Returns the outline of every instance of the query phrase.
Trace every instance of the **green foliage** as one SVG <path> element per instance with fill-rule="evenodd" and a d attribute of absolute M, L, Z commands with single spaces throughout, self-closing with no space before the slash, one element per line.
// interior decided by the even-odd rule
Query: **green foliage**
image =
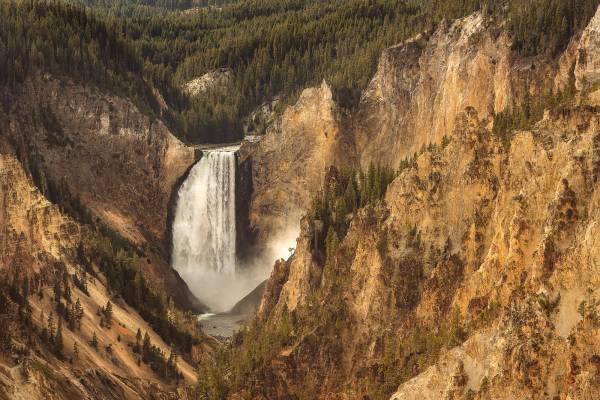
<path fill-rule="evenodd" d="M 382 357 L 376 372 L 378 382 L 371 385 L 371 394 L 373 398 L 388 398 L 398 388 L 399 384 L 422 372 L 436 361 L 442 349 L 454 347 L 461 344 L 467 337 L 466 326 L 459 311 L 455 310 L 447 322 L 435 327 L 416 324 L 406 335 L 401 337 L 391 332 L 384 336 Z"/>
<path fill-rule="evenodd" d="M 104 320 L 106 327 L 110 328 L 112 324 L 113 311 L 112 304 L 109 300 L 103 310 Z"/>
<path fill-rule="evenodd" d="M 180 373 L 177 367 L 175 353 L 172 351 L 168 360 L 160 348 L 152 344 L 149 334 L 145 332 L 141 349 L 142 361 L 150 366 L 152 370 L 160 376 L 166 379 L 174 378 L 179 379 L 180 377 Z M 138 335 L 141 336 L 140 330 L 138 328 Z"/>
<path fill-rule="evenodd" d="M 207 358 L 202 359 L 198 367 L 199 373 L 196 389 L 197 398 L 206 399 L 226 399 L 233 387 L 227 377 L 231 377 L 230 368 L 233 363 L 233 355 L 230 349 L 224 348 L 219 348 L 211 359 Z M 250 370 L 249 369 L 252 364 L 252 360 L 250 357 L 244 358 L 238 356 L 239 360 L 235 360 L 241 375 Z M 237 376 L 231 380 L 238 380 Z"/>
<path fill-rule="evenodd" d="M 199 323 L 191 318 L 187 318 L 179 324 L 167 317 L 168 310 L 175 311 L 172 302 L 165 295 L 151 286 L 142 273 L 138 265 L 139 259 L 135 252 L 123 249 L 115 250 L 110 240 L 97 232 L 91 232 L 87 240 L 85 253 L 89 255 L 89 259 L 83 262 L 88 265 L 97 264 L 107 279 L 107 285 L 111 293 L 116 296 L 120 296 L 131 306 L 137 310 L 140 314 L 165 341 L 171 344 L 182 353 L 189 353 L 193 344 L 198 344 L 203 337 Z M 108 304 L 103 313 L 108 318 L 106 310 Z"/>
<path fill-rule="evenodd" d="M 34 183 L 51 202 L 58 204 L 62 211 L 87 226 L 85 241 L 78 244 L 74 259 L 82 268 L 72 278 L 73 283 L 87 294 L 88 274 L 93 276 L 97 273 L 91 265 L 96 264 L 106 277 L 109 291 L 116 296 L 120 296 L 131 306 L 138 310 L 143 318 L 147 320 L 156 331 L 167 343 L 171 343 L 182 353 L 189 353 L 192 345 L 198 343 L 202 335 L 200 325 L 189 316 L 183 318 L 177 323 L 167 318 L 167 312 L 172 305 L 166 297 L 147 282 L 136 265 L 139 261 L 139 249 L 123 237 L 94 218 L 77 196 L 73 195 L 65 181 L 58 184 L 48 176 L 35 158 L 27 158 L 29 154 L 20 154 L 20 158 L 25 160 L 24 164 L 28 166 Z M 58 311 L 66 318 L 69 310 L 60 303 L 60 298 L 71 291 L 66 282 L 64 266 L 56 279 L 54 293 Z M 108 326 L 113 312 L 107 313 L 103 309 L 103 320 Z M 80 326 L 80 319 L 75 324 Z"/>
<path fill-rule="evenodd" d="M 197 390 L 202 398 L 216 399 L 225 398 L 230 394 L 242 389 L 247 390 L 252 393 L 262 393 L 269 388 L 263 388 L 255 384 L 267 375 L 272 362 L 285 347 L 290 345 L 294 337 L 293 326 L 290 314 L 287 310 L 283 310 L 281 315 L 277 322 L 269 322 L 259 326 L 255 321 L 248 327 L 235 333 L 230 346 L 219 349 L 212 359 L 204 359 L 200 364 Z"/>
<path fill-rule="evenodd" d="M 0 83 L 15 85 L 37 69 L 90 82 L 134 100 L 140 109 L 152 116 L 161 118 L 181 137 L 191 142 L 226 142 L 241 138 L 241 119 L 265 101 L 282 94 L 283 104 L 293 101 L 304 87 L 317 85 L 324 79 L 332 85 L 337 101 L 345 107 L 353 107 L 371 78 L 382 50 L 420 32 L 434 28 L 442 18 L 453 19 L 483 8 L 489 18 L 506 19 L 517 52 L 528 55 L 557 52 L 564 48 L 568 40 L 586 24 L 595 11 L 599 0 L 529 0 L 525 1 L 431 0 L 401 2 L 390 0 L 337 0 L 321 1 L 299 0 L 254 0 L 242 2 L 195 0 L 83 0 L 79 3 L 102 11 L 96 15 L 75 5 L 43 0 L 15 2 L 4 0 L 0 3 Z M 235 79 L 230 93 L 211 93 L 191 99 L 181 92 L 180 85 L 207 72 L 223 67 L 231 69 Z M 42 123 L 47 126 L 48 144 L 62 146 L 67 144 L 51 114 L 42 113 Z M 152 91 L 152 85 L 158 88 L 168 107 L 161 109 L 160 102 Z M 198 9 L 193 12 L 167 12 L 205 5 L 223 5 Z"/>
<path fill-rule="evenodd" d="M 545 110 L 554 108 L 572 102 L 575 94 L 574 79 L 573 70 L 571 72 L 569 85 L 563 91 L 555 92 L 552 87 L 552 82 L 547 82 L 545 90 L 540 94 L 536 96 L 531 96 L 528 91 L 522 100 L 521 104 L 513 109 L 507 109 L 497 114 L 494 119 L 493 133 L 499 137 L 505 149 L 509 149 L 513 137 L 516 131 L 530 129 L 534 124 L 542 119 Z"/>
<path fill-rule="evenodd" d="M 309 214 L 311 221 L 318 221 L 317 227 L 320 232 L 315 232 L 315 239 L 313 243 L 313 250 L 320 252 L 324 250 L 326 240 L 325 233 L 329 232 L 332 227 L 340 241 L 346 234 L 352 214 L 358 209 L 369 205 L 373 205 L 384 198 L 388 186 L 396 175 L 392 169 L 386 166 L 371 164 L 366 172 L 349 169 L 339 171 L 335 168 L 331 168 L 320 192 L 314 197 Z"/>
<path fill-rule="evenodd" d="M 91 341 L 91 346 L 95 349 L 99 348 L 98 347 L 98 339 L 95 331 L 94 330 L 93 335 Z"/>
<path fill-rule="evenodd" d="M 478 8 L 479 1 L 448 1 L 433 0 L 400 2 L 392 0 L 333 0 L 323 1 L 301 0 L 263 0 L 239 1 L 216 8 L 209 8 L 183 13 L 166 13 L 161 10 L 187 8 L 187 0 L 177 0 L 164 7 L 162 1 L 135 0 L 127 2 L 116 2 L 112 0 L 83 0 L 84 3 L 114 14 L 132 16 L 121 20 L 126 37 L 132 40 L 146 62 L 154 83 L 158 85 L 167 101 L 176 111 L 163 117 L 190 141 L 215 140 L 231 140 L 241 137 L 241 119 L 263 102 L 281 95 L 285 103 L 293 102 L 303 88 L 320 84 L 324 78 L 333 88 L 336 100 L 345 107 L 353 107 L 373 75 L 382 49 L 430 28 L 442 19 L 462 16 Z M 192 99 L 179 96 L 171 81 L 172 76 L 177 86 L 218 68 L 230 68 L 235 81 L 231 92 L 224 94 L 212 93 Z M 150 7 L 138 7 L 147 3 Z"/>
<path fill-rule="evenodd" d="M 225 67 L 232 70 L 234 78 L 233 91 L 224 95 L 211 94 L 194 99 L 180 99 L 168 103 L 185 103 L 184 108 L 177 108 L 178 112 L 165 118 L 191 141 L 217 137 L 232 139 L 240 136 L 240 120 L 258 105 L 281 94 L 285 102 L 291 102 L 304 87 L 317 85 L 324 79 L 333 87 L 335 98 L 343 106 L 353 108 L 374 73 L 380 53 L 386 47 L 400 42 L 420 32 L 432 29 L 443 19 L 451 20 L 483 8 L 487 17 L 509 21 L 506 25 L 513 38 L 515 51 L 527 55 L 558 52 L 564 48 L 568 40 L 585 26 L 595 11 L 599 0 L 530 0 L 525 1 L 433 0 L 399 2 L 390 0 L 339 0 L 321 1 L 299 0 L 256 0 L 226 4 L 222 7 L 198 10 L 193 14 L 159 12 L 160 8 L 181 9 L 193 5 L 181 0 L 162 7 L 160 1 L 148 2 L 156 12 L 126 13 L 135 16 L 124 21 L 123 29 L 152 67 L 153 81 L 166 93 L 175 93 L 168 86 L 170 75 L 180 85 L 207 72 Z M 114 9 L 114 1 L 103 2 L 86 0 L 86 4 L 99 5 L 103 9 Z M 137 0 L 123 3 L 127 7 L 146 3 Z M 178 95 L 166 95 L 167 100 Z"/>
<path fill-rule="evenodd" d="M 223 105 L 212 107 L 209 113 L 202 113 L 207 107 L 206 100 L 192 103 L 172 81 L 172 74 L 166 66 L 146 62 L 142 57 L 142 52 L 126 33 L 126 23 L 118 19 L 96 15 L 76 5 L 49 0 L 33 0 L 16 2 L 1 0 L 0 5 L 0 62 L 0 85 L 15 86 L 21 83 L 30 75 L 40 71 L 68 77 L 88 84 L 92 83 L 112 93 L 131 99 L 141 111 L 153 118 L 162 118 L 180 137 L 199 142 L 221 142 L 240 138 L 239 121 L 232 118 L 238 108 L 230 99 L 223 99 Z M 50 111 L 42 107 L 39 117 L 40 122 L 46 129 L 48 145 L 65 147 L 70 142 L 64 136 L 60 124 Z M 167 108 L 162 109 L 152 87 L 157 87 L 167 104 Z"/>
<path fill-rule="evenodd" d="M 106 278 L 109 291 L 116 296 L 121 296 L 129 305 L 138 310 L 140 314 L 166 342 L 172 344 L 182 354 L 189 353 L 192 345 L 197 344 L 203 337 L 199 323 L 190 315 L 185 315 L 174 307 L 171 301 L 162 292 L 151 286 L 141 273 L 139 266 L 139 248 L 97 220 L 71 191 L 64 180 L 58 185 L 47 175 L 35 158 L 28 159 L 28 153 L 21 154 L 19 158 L 25 160 L 24 164 L 28 166 L 34 183 L 49 200 L 58 205 L 60 209 L 87 227 L 84 240 L 77 245 L 73 260 L 81 266 L 80 270 L 70 278 L 73 284 L 88 294 L 87 283 L 90 276 L 94 277 L 97 273 L 92 265 L 97 265 Z M 60 300 L 64 298 L 67 304 L 71 303 L 69 277 L 63 264 L 55 267 L 53 274 L 54 295 L 57 311 L 69 324 L 70 329 L 80 326 L 83 314 L 81 304 L 77 308 L 66 306 Z M 112 319 L 112 305 L 110 301 L 102 311 L 103 325 L 109 326 Z M 166 318 L 169 310 L 178 317 L 174 319 Z"/>
<path fill-rule="evenodd" d="M 158 103 L 152 93 L 151 87 L 144 79 L 144 65 L 136 50 L 113 28 L 78 7 L 57 2 L 32 0 L 18 2 L 0 1 L 0 17 L 2 21 L 0 28 L 0 84 L 14 85 L 23 82 L 27 75 L 39 69 L 60 75 L 64 74 L 97 84 L 134 100 L 141 109 L 151 113 L 158 112 Z M 49 139 L 51 144 L 62 145 L 59 128 L 50 114 L 42 113 L 42 121 L 54 137 Z"/>
<path fill-rule="evenodd" d="M 81 325 L 81 321 L 84 315 L 84 312 L 79 297 L 74 304 L 71 304 L 71 308 L 67 308 L 65 318 L 68 323 L 69 329 L 73 331 L 76 329 L 80 329 Z"/>
<path fill-rule="evenodd" d="M 545 53 L 555 55 L 566 48 L 571 37 L 585 27 L 598 8 L 600 0 L 521 0 L 509 2 L 508 15 L 508 28 L 513 38 L 513 47 L 520 54 L 530 56 Z"/>
<path fill-rule="evenodd" d="M 100 9 L 109 14 L 127 16 L 133 16 L 152 15 L 163 12 L 177 10 L 184 10 L 196 7 L 216 7 L 237 1 L 239 0 L 130 0 L 126 1 L 112 0 L 80 0 L 79 2 L 73 1 L 75 3 L 80 3 L 93 8 Z"/>
<path fill-rule="evenodd" d="M 445 149 L 451 142 L 451 138 L 449 136 L 445 135 L 444 134 L 441 145 L 442 149 Z"/>

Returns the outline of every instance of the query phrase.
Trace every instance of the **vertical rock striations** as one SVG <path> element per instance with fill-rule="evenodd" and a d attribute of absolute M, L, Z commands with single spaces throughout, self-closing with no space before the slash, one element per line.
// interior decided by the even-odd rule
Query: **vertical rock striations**
<path fill-rule="evenodd" d="M 55 202 L 66 208 L 84 223 L 104 226 L 131 243 L 147 257 L 149 270 L 155 277 L 158 283 L 171 291 L 177 304 L 200 311 L 205 307 L 196 300 L 179 276 L 170 268 L 168 253 L 168 210 L 173 189 L 179 179 L 196 160 L 196 150 L 179 142 L 159 120 L 151 118 L 126 99 L 107 94 L 95 88 L 82 85 L 69 80 L 38 74 L 13 90 L 5 89 L 3 98 L 7 107 L 2 118 L 2 135 L 21 162 L 34 178 L 34 183 Z"/>
<path fill-rule="evenodd" d="M 9 94 L 12 106 L 8 113 L 12 119 L 8 132 L 22 158 L 30 161 L 29 168 L 42 170 L 47 179 L 65 183 L 66 187 L 98 218 L 126 238 L 138 244 L 149 242 L 166 251 L 167 208 L 172 188 L 177 180 L 195 160 L 195 152 L 175 138 L 159 120 L 150 118 L 138 110 L 130 101 L 102 93 L 95 89 L 78 85 L 70 81 L 38 76 L 29 80 L 14 93 Z"/>
<path fill-rule="evenodd" d="M 252 178 L 253 194 L 250 207 L 250 223 L 256 232 L 259 244 L 264 246 L 270 237 L 276 237 L 291 228 L 296 231 L 299 224 L 300 217 L 310 202 L 310 193 L 318 188 L 327 167 L 331 164 L 349 164 L 353 162 L 352 140 L 342 131 L 340 111 L 332 98 L 331 87 L 324 81 L 321 86 L 304 90 L 295 105 L 287 108 L 280 120 L 261 140 L 255 143 L 246 142 L 240 150 L 242 162 L 250 156 L 252 161 Z"/>
<path fill-rule="evenodd" d="M 397 164 L 418 150 L 416 158 L 404 166 L 387 190 L 385 202 L 361 209 L 353 215 L 349 230 L 325 264 L 312 254 L 313 224 L 304 219 L 294 255 L 289 260 L 276 262 L 257 317 L 258 333 L 277 345 L 253 372 L 260 384 L 241 393 L 274 398 L 304 397 L 330 399 L 357 398 L 434 399 L 597 398 L 600 394 L 597 378 L 598 328 L 597 294 L 600 287 L 598 235 L 600 116 L 596 98 L 598 69 L 594 58 L 600 10 L 580 37 L 575 37 L 561 59 L 519 59 L 510 49 L 510 37 L 478 14 L 444 25 L 434 33 L 422 35 L 384 51 L 376 75 L 361 99 L 360 110 L 348 123 L 338 123 L 340 137 L 350 144 L 343 129 L 351 126 L 356 158 L 363 166 L 373 161 Z M 301 199 L 300 189 L 309 192 L 307 166 L 325 146 L 305 148 L 297 176 L 282 167 L 288 161 L 298 162 L 298 136 L 289 137 L 282 130 L 259 143 L 253 157 L 262 160 L 254 174 L 259 190 L 253 200 L 255 216 L 266 214 L 271 205 L 291 204 L 286 187 Z M 572 101 L 546 111 L 543 118 L 528 129 L 511 133 L 507 144 L 493 130 L 495 113 L 519 105 L 528 93 L 535 96 L 549 83 L 564 87 L 573 77 L 578 91 Z M 300 109 L 323 115 L 302 101 L 287 113 L 287 124 Z M 279 165 L 273 176 L 286 176 L 284 186 L 265 174 L 264 165 Z M 323 170 L 309 170 L 322 178 Z M 330 165 L 341 159 L 331 157 Z"/>

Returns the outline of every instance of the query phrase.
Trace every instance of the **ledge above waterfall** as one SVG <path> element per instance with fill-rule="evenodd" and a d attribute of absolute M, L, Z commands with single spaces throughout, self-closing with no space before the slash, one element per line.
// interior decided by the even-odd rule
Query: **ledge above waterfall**
<path fill-rule="evenodd" d="M 234 142 L 236 143 L 222 144 L 205 144 L 196 146 L 197 149 L 203 152 L 217 151 L 230 152 L 237 152 L 241 146 L 241 142 Z"/>

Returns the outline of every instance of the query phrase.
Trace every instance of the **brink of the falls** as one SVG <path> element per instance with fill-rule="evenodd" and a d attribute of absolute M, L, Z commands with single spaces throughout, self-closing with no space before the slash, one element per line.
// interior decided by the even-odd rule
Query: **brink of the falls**
<path fill-rule="evenodd" d="M 236 275 L 236 223 L 235 200 L 235 182 L 236 162 L 235 149 L 226 148 L 207 151 L 201 159 L 191 170 L 188 177 L 179 190 L 173 226 L 173 248 L 172 265 L 186 282 L 194 294 L 214 311 L 225 311 L 251 289 L 242 277 Z"/>

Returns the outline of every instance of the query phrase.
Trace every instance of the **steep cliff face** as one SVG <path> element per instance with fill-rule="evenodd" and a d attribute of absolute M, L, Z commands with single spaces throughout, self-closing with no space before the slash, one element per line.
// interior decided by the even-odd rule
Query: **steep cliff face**
<path fill-rule="evenodd" d="M 575 41 L 561 59 L 545 56 L 523 59 L 512 53 L 510 37 L 497 22 L 479 13 L 451 22 L 443 22 L 436 31 L 424 33 L 384 51 L 380 58 L 377 71 L 361 98 L 358 109 L 350 114 L 341 112 L 331 98 L 330 90 L 326 86 L 307 90 L 295 106 L 289 108 L 283 117 L 268 129 L 269 133 L 259 143 L 243 146 L 242 154 L 252 154 L 254 191 L 251 209 L 251 223 L 265 235 L 278 230 L 292 219 L 296 221 L 309 202 L 309 193 L 317 191 L 327 165 L 359 165 L 366 169 L 372 163 L 389 165 L 395 168 L 428 144 L 440 144 L 445 136 L 452 133 L 456 116 L 471 106 L 482 119 L 491 124 L 494 115 L 504 110 L 511 110 L 520 105 L 526 96 L 535 96 L 550 87 L 560 90 L 569 85 L 576 62 L 578 83 L 584 81 L 583 46 L 594 41 L 593 23 L 580 41 Z M 590 51 L 590 66 L 595 52 Z"/>
<path fill-rule="evenodd" d="M 266 385 L 247 391 L 270 398 L 284 397 L 430 399 L 597 398 L 600 394 L 598 372 L 598 289 L 598 194 L 600 113 L 595 98 L 597 70 L 594 59 L 600 11 L 580 37 L 575 38 L 561 59 L 531 68 L 533 60 L 518 60 L 510 51 L 509 38 L 500 30 L 491 29 L 479 13 L 385 51 L 376 76 L 363 97 L 360 113 L 353 120 L 357 153 L 362 163 L 387 161 L 395 164 L 427 143 L 439 143 L 428 147 L 402 169 L 387 191 L 385 202 L 358 210 L 332 261 L 322 263 L 312 250 L 313 224 L 305 219 L 293 257 L 275 265 L 259 310 L 257 325 L 278 347 L 255 375 Z M 535 94 L 549 82 L 564 87 L 575 62 L 576 95 L 561 106 L 545 111 L 544 117 L 528 130 L 511 133 L 509 146 L 493 133 L 494 113 L 518 104 L 525 89 Z M 541 69 L 550 79 L 546 81 L 537 75 Z M 286 326 L 284 333 L 273 328 Z"/>
<path fill-rule="evenodd" d="M 12 138 L 17 149 L 39 164 L 39 168 L 55 181 L 64 181 L 69 189 L 99 218 L 126 238 L 140 244 L 147 242 L 166 248 L 165 242 L 167 206 L 175 182 L 195 160 L 195 151 L 178 141 L 160 121 L 151 119 L 139 111 L 130 101 L 64 80 L 38 76 L 28 81 L 15 92 L 9 94 L 12 106 L 7 112 L 11 119 L 7 135 Z"/>
<path fill-rule="evenodd" d="M 600 104 L 600 98 L 599 87 L 600 77 L 599 73 L 600 69 L 600 59 L 598 55 L 598 49 L 600 46 L 600 14 L 597 13 L 582 34 L 581 39 L 576 47 L 576 64 L 575 68 L 576 84 L 578 89 L 583 92 L 589 102 L 596 104 Z"/>
<path fill-rule="evenodd" d="M 2 251 L 0 255 L 0 265 L 7 267 L 21 264 L 39 263 L 44 262 L 45 255 L 59 259 L 65 250 L 72 250 L 80 234 L 79 226 L 73 221 L 63 217 L 57 206 L 48 202 L 29 182 L 21 165 L 14 155 L 3 153 L 0 157 L 1 194 L 0 203 L 0 221 L 2 228 L 0 235 L 0 247 Z"/>
<path fill-rule="evenodd" d="M 48 349 L 48 345 L 42 345 L 31 337 L 33 332 L 39 332 L 50 323 L 45 319 L 55 312 L 55 322 L 59 319 L 54 294 L 50 286 L 43 287 L 29 299 L 32 329 L 18 335 L 15 325 L 6 326 L 7 315 L 14 304 L 3 304 L 3 329 L 9 330 L 14 336 L 12 346 L 19 350 L 10 358 L 0 356 L 0 398 L 71 399 L 76 398 L 99 399 L 176 398 L 185 398 L 186 392 L 160 380 L 148 366 L 137 361 L 138 355 L 132 352 L 131 345 L 136 342 L 137 329 L 149 333 L 152 343 L 167 354 L 170 349 L 137 312 L 123 302 L 112 298 L 102 277 L 88 281 L 87 294 L 75 285 L 71 286 L 72 300 L 79 299 L 82 305 L 83 317 L 79 328 L 67 328 L 67 322 L 63 324 L 62 337 L 64 349 L 62 357 L 56 357 Z M 88 232 L 86 228 L 61 212 L 58 206 L 49 202 L 33 184 L 20 162 L 7 144 L 3 141 L 0 146 L 0 265 L 5 280 L 9 273 L 19 277 L 30 277 L 54 265 L 64 265 L 69 275 L 81 274 L 81 267 L 75 257 L 76 249 Z M 109 300 L 113 302 L 112 329 L 101 324 L 98 312 Z M 195 380 L 195 370 L 184 360 L 180 359 L 178 363 L 185 383 L 192 384 Z M 96 334 L 98 344 L 95 349 L 91 341 Z"/>
<path fill-rule="evenodd" d="M 586 290 L 598 291 L 599 286 L 595 278 L 598 253 L 595 243 L 598 194 L 595 189 L 598 176 L 598 108 L 582 106 L 549 113 L 531 132 L 521 132 L 514 137 L 509 154 L 496 157 L 503 169 L 487 169 L 495 183 L 481 187 L 463 186 L 463 192 L 475 194 L 475 198 L 461 196 L 443 214 L 452 215 L 452 209 L 465 210 L 459 232 L 463 234 L 452 248 L 464 263 L 464 272 L 450 299 L 450 306 L 462 311 L 463 315 L 474 315 L 494 301 L 500 308 L 499 317 L 491 326 L 476 333 L 461 346 L 443 355 L 437 365 L 400 387 L 394 398 L 400 399 L 421 398 L 502 398 L 506 399 L 544 396 L 548 398 L 595 398 L 599 387 L 590 375 L 598 348 L 587 338 L 596 336 L 596 319 L 578 308 L 592 297 L 586 297 Z M 392 200 L 409 185 L 397 179 L 388 196 L 393 214 L 415 223 L 404 201 Z M 438 223 L 436 228 L 418 223 L 424 244 L 435 243 L 435 235 L 445 236 L 445 224 Z M 429 318 L 437 313 L 430 293 L 425 293 L 415 313 L 421 318 Z"/>
<path fill-rule="evenodd" d="M 363 166 L 373 162 L 388 163 L 397 166 L 401 160 L 418 152 L 421 146 L 431 143 L 440 143 L 443 137 L 453 130 L 455 117 L 468 106 L 474 108 L 483 119 L 518 104 L 525 91 L 536 92 L 544 87 L 546 76 L 554 76 L 555 61 L 543 58 L 524 60 L 512 55 L 510 38 L 496 23 L 484 17 L 482 13 L 477 13 L 465 18 L 443 24 L 433 33 L 425 33 L 384 51 L 380 59 L 377 72 L 362 97 L 358 113 L 355 119 L 355 131 L 357 151 Z"/>
<path fill-rule="evenodd" d="M 153 120 L 140 111 L 127 99 L 109 95 L 97 89 L 47 75 L 38 75 L 20 86 L 3 94 L 6 107 L 2 134 L 10 144 L 21 161 L 37 180 L 36 184 L 46 189 L 54 197 L 77 203 L 74 206 L 80 214 L 90 213 L 91 222 L 99 222 L 139 247 L 148 259 L 148 268 L 159 282 L 172 293 L 179 305 L 201 311 L 205 309 L 191 293 L 185 284 L 169 265 L 170 222 L 168 218 L 179 180 L 196 160 L 198 152 L 177 140 L 159 120 Z"/>
<path fill-rule="evenodd" d="M 280 120 L 257 143 L 246 142 L 240 150 L 242 162 L 251 157 L 253 194 L 250 205 L 250 224 L 256 231 L 259 243 L 266 243 L 269 237 L 276 237 L 286 232 L 291 227 L 297 233 L 300 216 L 310 201 L 310 193 L 319 187 L 323 175 L 330 164 L 353 163 L 353 154 L 351 138 L 342 132 L 340 111 L 333 100 L 330 88 L 324 81 L 321 86 L 304 90 L 296 104 L 287 108 Z"/>
<path fill-rule="evenodd" d="M 268 321 L 279 321 L 287 311 L 295 322 L 290 348 L 282 350 L 270 384 L 279 390 L 277 396 L 305 393 L 300 381 L 326 399 L 341 391 L 348 399 L 367 395 L 377 398 L 385 397 L 387 385 L 426 371 L 401 386 L 394 399 L 501 398 L 509 399 L 572 394 L 570 398 L 594 398 L 598 385 L 593 382 L 594 356 L 599 350 L 592 339 L 598 330 L 595 311 L 583 320 L 577 311 L 583 301 L 593 302 L 585 291 L 598 290 L 596 233 L 598 193 L 595 189 L 598 171 L 598 109 L 582 106 L 550 113 L 533 131 L 516 134 L 509 153 L 473 113 L 461 115 L 450 145 L 421 155 L 415 165 L 402 173 L 389 188 L 385 208 L 366 209 L 356 215 L 336 257 L 337 292 L 327 289 L 327 276 L 310 255 L 310 229 L 305 230 L 292 259 L 275 267 L 259 316 Z M 342 319 L 329 319 L 327 311 L 332 304 Z M 432 368 L 424 370 L 441 355 L 440 360 Z M 584 386 L 592 392 L 577 392 Z M 452 347 L 468 337 L 464 345 Z M 416 345 L 414 335 L 422 335 Z"/>

